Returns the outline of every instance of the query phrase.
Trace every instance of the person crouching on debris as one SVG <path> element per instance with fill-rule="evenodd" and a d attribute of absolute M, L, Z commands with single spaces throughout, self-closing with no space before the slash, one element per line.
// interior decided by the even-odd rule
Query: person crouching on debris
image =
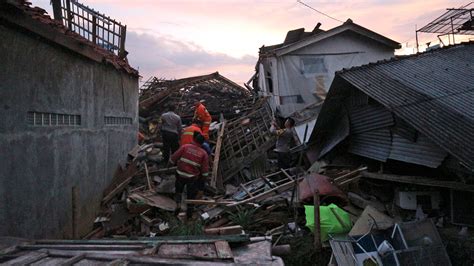
<path fill-rule="evenodd" d="M 195 199 L 197 195 L 198 191 L 202 191 L 205 181 L 209 174 L 209 162 L 208 155 L 205 150 L 201 146 L 205 140 L 203 136 L 199 133 L 195 133 L 194 140 L 192 143 L 181 146 L 170 158 L 170 164 L 177 164 L 175 188 L 175 199 L 177 204 L 177 208 L 175 214 L 179 214 L 183 191 L 185 186 L 187 187 L 187 199 Z M 186 218 L 191 218 L 194 209 L 193 205 L 189 204 L 186 211 Z"/>
<path fill-rule="evenodd" d="M 183 132 L 181 136 L 180 143 L 181 147 L 183 145 L 192 143 L 194 140 L 194 135 L 196 131 L 202 135 L 202 132 L 201 128 L 202 124 L 200 120 L 196 119 L 193 119 L 191 125 L 183 129 Z"/>
<path fill-rule="evenodd" d="M 202 132 L 201 127 L 202 123 L 197 119 L 193 119 L 192 124 L 184 129 L 180 140 L 180 146 L 192 143 L 194 139 L 196 134 L 198 133 L 202 135 Z M 206 140 L 202 145 L 202 147 L 207 153 L 209 156 L 211 153 L 211 148 L 208 142 Z"/>
<path fill-rule="evenodd" d="M 179 142 L 181 134 L 182 128 L 182 124 L 180 116 L 175 113 L 175 106 L 171 106 L 168 108 L 168 112 L 161 114 L 161 131 L 163 146 L 163 156 L 164 162 L 169 162 L 170 150 L 172 154 L 177 151 L 179 147 Z"/>
<path fill-rule="evenodd" d="M 202 133 L 206 140 L 209 140 L 209 128 L 212 121 L 212 118 L 210 114 L 204 104 L 204 100 L 202 100 L 195 103 L 195 108 L 194 115 L 193 119 L 197 119 L 196 118 L 202 122 Z"/>
<path fill-rule="evenodd" d="M 284 129 L 280 129 L 276 122 L 277 121 L 273 121 L 270 130 L 271 133 L 277 135 L 277 139 L 274 151 L 277 153 L 278 163 L 278 167 L 281 169 L 287 169 L 291 167 L 291 156 L 290 149 L 293 144 L 294 140 L 294 136 L 292 128 L 294 127 L 295 123 L 294 119 L 290 118 L 285 120 Z"/>

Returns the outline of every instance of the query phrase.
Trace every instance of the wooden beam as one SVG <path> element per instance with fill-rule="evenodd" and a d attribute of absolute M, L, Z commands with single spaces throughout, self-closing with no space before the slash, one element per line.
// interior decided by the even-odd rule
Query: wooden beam
<path fill-rule="evenodd" d="M 320 200 L 319 191 L 315 191 L 313 198 L 314 206 L 314 245 L 316 250 L 319 251 L 322 249 L 321 239 L 320 224 Z"/>
<path fill-rule="evenodd" d="M 244 191 L 248 196 L 249 194 L 249 197 L 253 197 L 254 196 L 241 182 L 240 186 Z"/>
<path fill-rule="evenodd" d="M 223 187 L 222 176 L 220 175 L 218 170 L 220 158 L 221 148 L 226 125 L 226 121 L 223 121 L 219 130 L 215 152 L 212 170 L 212 173 L 210 185 L 214 188 L 223 189 Z"/>
<path fill-rule="evenodd" d="M 70 258 L 64 261 L 59 265 L 63 266 L 68 266 L 73 265 L 85 258 L 86 258 L 86 254 L 84 253 L 77 255 Z"/>
<path fill-rule="evenodd" d="M 147 246 L 142 244 L 138 245 L 90 245 L 86 244 L 82 245 L 68 244 L 36 244 L 32 245 L 23 245 L 19 246 L 20 249 L 25 250 L 34 250 L 45 249 L 68 250 L 94 250 L 101 251 L 109 250 L 113 251 L 126 250 L 141 250 L 146 248 Z"/>
<path fill-rule="evenodd" d="M 336 183 L 338 183 L 340 181 L 341 181 L 346 178 L 351 177 L 363 171 L 367 170 L 367 167 L 362 167 L 360 168 L 355 170 L 348 173 L 344 174 L 341 176 L 337 177 L 332 180 Z"/>
<path fill-rule="evenodd" d="M 48 257 L 48 252 L 46 251 L 42 252 L 31 252 L 16 258 L 8 262 L 9 265 L 26 265 L 31 264 L 35 262 L 39 261 L 47 257 Z"/>
<path fill-rule="evenodd" d="M 205 234 L 210 235 L 230 235 L 241 234 L 243 230 L 242 226 L 238 225 L 233 225 L 235 226 L 229 226 L 213 228 L 208 228 L 204 230 Z"/>
<path fill-rule="evenodd" d="M 294 185 L 294 181 L 290 179 L 290 181 L 271 189 L 264 192 L 260 194 L 250 198 L 227 205 L 229 207 L 235 206 L 239 205 L 244 204 L 258 200 L 262 200 L 268 198 L 272 193 L 285 191 L 292 187 Z M 300 181 L 304 178 L 300 178 L 296 181 Z"/>
<path fill-rule="evenodd" d="M 202 200 L 189 199 L 185 200 L 186 205 L 187 204 L 200 205 L 226 205 L 231 204 L 236 202 L 234 201 L 224 201 L 206 200 Z"/>
<path fill-rule="evenodd" d="M 105 205 L 119 193 L 130 183 L 134 176 L 129 176 L 129 177 L 116 187 L 107 195 L 103 198 L 102 203 L 103 204 Z"/>
<path fill-rule="evenodd" d="M 103 245 L 107 246 L 116 245 L 123 245 L 121 246 L 132 245 L 132 246 L 141 245 L 152 246 L 161 243 L 207 243 L 214 242 L 220 240 L 224 240 L 231 243 L 240 243 L 249 241 L 249 235 L 210 236 L 197 235 L 199 236 L 171 236 L 149 237 L 142 237 L 135 240 L 113 239 L 104 239 L 82 240 L 55 240 L 47 239 L 39 240 L 35 241 L 35 244 L 56 245 Z M 19 248 L 22 246 L 18 246 Z"/>
<path fill-rule="evenodd" d="M 151 179 L 149 175 L 148 169 L 146 161 L 145 160 L 144 165 L 145 170 L 147 185 L 149 190 L 153 190 L 153 187 Z"/>

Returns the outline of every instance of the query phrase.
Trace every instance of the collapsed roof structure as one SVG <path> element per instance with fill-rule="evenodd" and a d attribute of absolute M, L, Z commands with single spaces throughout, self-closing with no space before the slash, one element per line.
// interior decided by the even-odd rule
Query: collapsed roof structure
<path fill-rule="evenodd" d="M 317 121 L 312 137 L 318 158 L 322 158 L 337 147 L 345 146 L 348 152 L 383 162 L 394 160 L 435 168 L 441 165 L 454 165 L 456 169 L 472 173 L 474 169 L 474 86 L 474 42 L 447 47 L 416 55 L 396 58 L 389 60 L 341 71 L 337 73 Z"/>
<path fill-rule="evenodd" d="M 222 113 L 226 117 L 232 117 L 236 114 L 249 109 L 253 101 L 253 99 L 250 91 L 216 72 L 211 74 L 173 80 L 160 79 L 153 77 L 144 83 L 141 88 L 140 101 L 140 116 L 155 116 L 167 111 L 168 106 L 173 105 L 177 107 L 177 113 L 184 118 L 192 118 L 194 112 L 191 108 L 196 101 L 204 100 L 207 108 L 211 115 L 216 116 Z M 221 100 L 226 98 L 226 101 Z"/>

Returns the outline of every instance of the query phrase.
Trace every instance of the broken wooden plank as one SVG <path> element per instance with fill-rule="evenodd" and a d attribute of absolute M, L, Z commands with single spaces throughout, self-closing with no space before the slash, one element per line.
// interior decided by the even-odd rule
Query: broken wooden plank
<path fill-rule="evenodd" d="M 151 191 L 148 191 L 144 192 L 137 192 L 129 196 L 129 199 L 133 199 L 134 200 L 140 202 L 140 201 L 147 205 L 159 208 L 168 211 L 173 211 L 177 208 L 176 202 L 172 199 L 166 196 L 159 194 L 155 194 L 155 192 Z"/>
<path fill-rule="evenodd" d="M 293 186 L 295 181 L 291 180 L 290 181 L 266 191 L 253 197 L 245 199 L 246 200 L 239 201 L 235 203 L 227 205 L 229 207 L 235 206 L 251 202 L 258 200 L 262 200 L 267 198 L 271 196 L 272 193 L 279 192 L 283 192 L 289 189 Z M 303 179 L 302 177 L 298 178 L 296 182 L 298 182 Z"/>
<path fill-rule="evenodd" d="M 358 181 L 361 177 L 361 175 L 357 175 L 357 176 L 350 178 L 346 180 L 342 181 L 336 185 L 341 186 L 348 184 Z"/>
<path fill-rule="evenodd" d="M 110 185 L 104 190 L 104 196 L 109 195 L 117 186 L 121 184 L 131 176 L 133 176 L 137 173 L 138 169 L 134 163 L 132 163 L 124 170 L 123 171 L 119 164 Z"/>
<path fill-rule="evenodd" d="M 8 265 L 27 265 L 41 260 L 47 257 L 48 257 L 48 252 L 44 251 L 40 252 L 31 252 L 16 258 L 7 262 Z"/>
<path fill-rule="evenodd" d="M 219 259 L 214 242 L 212 243 L 186 244 L 164 244 L 160 246 L 156 256 L 162 258 L 185 259 L 213 260 Z"/>
<path fill-rule="evenodd" d="M 233 225 L 235 226 L 231 226 L 212 228 L 208 228 L 204 230 L 205 234 L 210 235 L 230 235 L 241 234 L 243 230 L 242 226 L 238 225 Z"/>
<path fill-rule="evenodd" d="M 85 244 L 81 245 L 76 245 L 60 244 L 52 245 L 54 244 L 47 245 L 49 244 L 35 244 L 33 245 L 23 245 L 19 246 L 20 249 L 25 250 L 33 250 L 46 249 L 69 250 L 116 250 L 114 251 L 123 250 L 141 250 L 146 248 L 146 245 L 90 245 Z"/>
<path fill-rule="evenodd" d="M 81 240 L 47 240 L 49 239 L 39 240 L 35 241 L 36 244 L 41 245 L 88 245 L 102 245 L 106 246 L 115 245 L 127 246 L 128 245 L 135 246 L 140 245 L 144 246 L 148 248 L 151 246 L 162 243 L 212 243 L 219 240 L 223 240 L 232 243 L 242 243 L 251 241 L 249 235 L 243 234 L 237 235 L 212 235 L 204 236 L 206 235 L 188 236 L 171 236 L 149 237 L 141 237 L 136 240 L 120 239 L 103 239 Z"/>
<path fill-rule="evenodd" d="M 185 203 L 189 204 L 198 205 L 226 205 L 234 203 L 236 203 L 236 201 L 225 201 L 207 200 L 200 200 L 189 199 L 185 200 Z"/>
<path fill-rule="evenodd" d="M 226 217 L 223 217 L 221 218 L 207 226 L 205 227 L 208 228 L 215 228 L 220 227 L 226 224 L 231 221 Z"/>
<path fill-rule="evenodd" d="M 105 229 L 102 227 L 98 227 L 94 229 L 81 239 L 88 239 L 92 238 L 98 234 Z"/>
<path fill-rule="evenodd" d="M 136 172 L 137 171 L 129 171 L 127 170 L 128 175 L 123 182 L 118 185 L 108 194 L 103 198 L 102 203 L 103 204 L 105 205 L 106 204 L 118 194 L 124 190 L 131 181 L 133 178 Z M 134 169 L 136 169 L 136 166 L 134 166 L 135 164 L 132 164 L 128 167 L 132 167 L 132 165 L 133 165 Z"/>
<path fill-rule="evenodd" d="M 241 182 L 240 186 L 244 191 L 248 196 L 249 194 L 249 197 L 253 197 L 254 196 Z"/>
<path fill-rule="evenodd" d="M 281 171 L 288 179 L 293 180 L 294 180 L 292 176 L 290 175 L 289 174 L 285 169 L 282 168 L 280 169 Z"/>
<path fill-rule="evenodd" d="M 345 174 L 344 174 L 341 176 L 335 178 L 332 180 L 336 183 L 340 182 L 346 178 L 350 177 L 368 169 L 367 167 L 362 167 Z"/>
<path fill-rule="evenodd" d="M 146 179 L 148 187 L 149 190 L 153 190 L 152 182 L 150 178 L 149 171 L 148 173 L 148 168 L 146 162 L 144 162 L 144 166 L 146 177 Z"/>
<path fill-rule="evenodd" d="M 231 249 L 227 241 L 216 241 L 214 244 L 216 249 L 217 255 L 218 258 L 223 259 L 231 259 L 233 258 L 233 254 Z"/>
<path fill-rule="evenodd" d="M 82 260 L 86 258 L 86 254 L 85 253 L 81 253 L 81 254 L 74 256 L 66 260 L 61 263 L 61 266 L 68 266 L 73 265 Z"/>
<path fill-rule="evenodd" d="M 18 248 L 15 244 L 14 246 L 10 246 L 0 250 L 0 256 L 7 255 L 18 251 Z"/>
<path fill-rule="evenodd" d="M 223 121 L 220 128 L 217 139 L 217 143 L 215 147 L 214 159 L 212 169 L 212 173 L 210 185 L 215 188 L 222 189 L 223 189 L 223 187 L 222 176 L 220 176 L 218 171 L 222 144 L 226 125 L 226 121 Z"/>
<path fill-rule="evenodd" d="M 316 251 L 320 251 L 322 248 L 321 238 L 320 217 L 320 198 L 319 191 L 316 191 L 313 196 L 314 208 L 314 244 Z"/>

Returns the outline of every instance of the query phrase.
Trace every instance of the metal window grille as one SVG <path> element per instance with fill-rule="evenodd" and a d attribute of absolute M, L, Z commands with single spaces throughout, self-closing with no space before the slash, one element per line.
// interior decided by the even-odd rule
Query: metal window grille
<path fill-rule="evenodd" d="M 121 117 L 105 116 L 104 119 L 104 124 L 107 125 L 131 125 L 133 121 L 132 118 L 128 117 Z"/>
<path fill-rule="evenodd" d="M 27 124 L 31 126 L 81 126 L 81 116 L 72 114 L 64 114 L 52 113 L 38 112 L 31 111 L 27 113 Z"/>
<path fill-rule="evenodd" d="M 98 12 L 91 8 L 78 2 L 77 0 L 53 0 L 53 7 L 55 15 L 55 19 L 61 20 L 65 26 L 92 42 L 117 55 L 123 59 L 126 55 L 125 48 L 126 26 L 107 16 Z"/>

